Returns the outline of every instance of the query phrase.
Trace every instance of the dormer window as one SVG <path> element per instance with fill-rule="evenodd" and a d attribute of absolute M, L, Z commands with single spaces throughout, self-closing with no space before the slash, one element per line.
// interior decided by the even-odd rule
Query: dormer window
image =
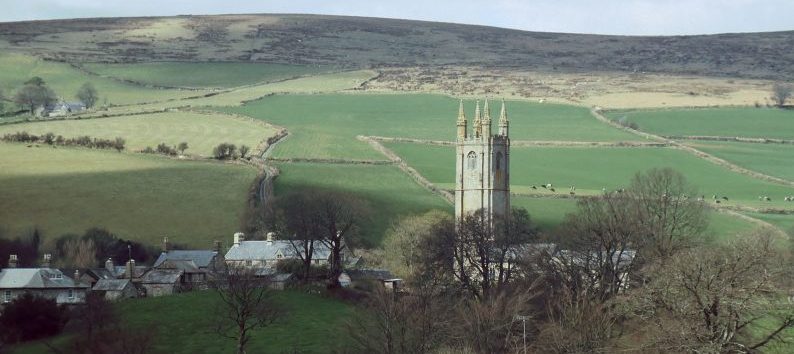
<path fill-rule="evenodd" d="M 4 293 L 4 302 L 6 303 L 11 301 L 11 292 L 10 290 L 6 290 Z"/>

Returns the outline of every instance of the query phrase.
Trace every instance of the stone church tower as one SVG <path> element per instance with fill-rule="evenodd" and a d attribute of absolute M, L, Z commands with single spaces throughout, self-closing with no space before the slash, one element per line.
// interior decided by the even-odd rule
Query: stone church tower
<path fill-rule="evenodd" d="M 478 100 L 471 132 L 468 128 L 468 123 L 464 113 L 462 99 L 460 104 L 457 122 L 456 163 L 455 216 L 458 221 L 465 215 L 483 209 L 488 218 L 499 215 L 505 216 L 510 209 L 509 170 L 509 124 L 503 100 L 498 125 L 498 130 L 496 134 L 492 134 L 492 122 L 487 98 L 481 113 Z"/>

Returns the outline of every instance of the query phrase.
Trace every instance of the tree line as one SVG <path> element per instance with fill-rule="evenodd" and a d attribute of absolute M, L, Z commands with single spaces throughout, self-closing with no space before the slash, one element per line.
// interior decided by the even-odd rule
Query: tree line
<path fill-rule="evenodd" d="M 81 136 L 73 138 L 65 138 L 61 135 L 56 135 L 50 132 L 40 135 L 31 134 L 23 131 L 4 135 L 1 140 L 7 142 L 37 143 L 41 143 L 49 145 L 72 146 L 79 146 L 98 149 L 114 149 L 120 152 L 125 148 L 126 140 L 120 137 L 113 139 L 93 138 L 89 136 Z"/>

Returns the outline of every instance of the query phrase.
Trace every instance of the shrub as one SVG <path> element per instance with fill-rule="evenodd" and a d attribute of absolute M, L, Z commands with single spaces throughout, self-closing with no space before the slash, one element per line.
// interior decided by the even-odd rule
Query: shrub
<path fill-rule="evenodd" d="M 56 335 L 60 332 L 68 319 L 65 307 L 57 305 L 55 300 L 34 295 L 29 293 L 24 294 L 4 306 L 0 315 L 0 335 L 5 343 L 14 343 L 39 339 Z"/>

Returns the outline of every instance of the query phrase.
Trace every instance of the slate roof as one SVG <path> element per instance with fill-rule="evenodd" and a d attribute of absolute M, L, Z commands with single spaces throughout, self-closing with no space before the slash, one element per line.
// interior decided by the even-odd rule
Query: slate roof
<path fill-rule="evenodd" d="M 226 254 L 224 258 L 228 261 L 259 260 L 276 260 L 279 251 L 285 259 L 299 258 L 290 240 L 274 240 L 272 241 L 243 241 L 236 245 L 232 246 Z M 318 259 L 326 259 L 330 258 L 330 250 L 322 242 L 316 241 L 314 244 L 313 258 Z M 299 250 L 303 247 L 299 243 L 295 243 Z"/>
<path fill-rule="evenodd" d="M 87 288 L 88 284 L 82 284 L 63 274 L 60 270 L 51 268 L 5 268 L 0 271 L 0 289 L 44 289 L 51 288 L 55 289 L 70 288 Z"/>
<path fill-rule="evenodd" d="M 173 284 L 179 282 L 180 277 L 184 274 L 184 270 L 174 269 L 152 269 L 142 276 L 141 280 L 143 284 Z"/>
<path fill-rule="evenodd" d="M 92 269 L 89 269 L 84 273 L 98 280 L 105 279 L 116 279 L 116 275 L 109 270 L 105 268 L 96 268 Z"/>
<path fill-rule="evenodd" d="M 177 269 L 185 271 L 187 273 L 205 272 L 207 269 L 200 269 L 193 261 L 189 260 L 166 260 L 159 265 L 158 269 Z"/>
<path fill-rule="evenodd" d="M 158 268 L 161 264 L 167 260 L 174 261 L 191 261 L 199 268 L 209 268 L 212 264 L 213 260 L 217 256 L 217 252 L 212 250 L 171 250 L 166 252 L 162 252 L 158 258 L 154 263 L 153 267 Z"/>
<path fill-rule="evenodd" d="M 114 270 L 116 278 L 123 278 L 127 277 L 126 270 L 126 266 L 114 266 Z M 134 272 L 133 276 L 134 278 L 138 278 L 140 277 L 147 271 L 148 267 L 144 266 L 135 266 L 134 268 Z"/>
<path fill-rule="evenodd" d="M 127 286 L 131 284 L 131 281 L 128 279 L 100 279 L 95 285 L 93 289 L 95 291 L 123 291 Z"/>

